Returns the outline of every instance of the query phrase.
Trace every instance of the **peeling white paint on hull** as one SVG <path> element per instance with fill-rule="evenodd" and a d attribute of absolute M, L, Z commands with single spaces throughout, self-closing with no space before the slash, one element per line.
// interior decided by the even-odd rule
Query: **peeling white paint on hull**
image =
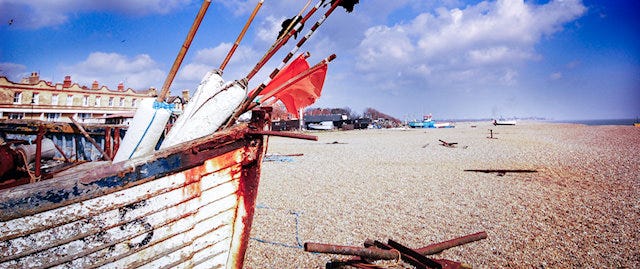
<path fill-rule="evenodd" d="M 238 268 L 242 266 L 250 232 L 258 186 L 261 160 L 264 148 L 262 136 L 245 134 L 240 129 L 186 143 L 191 150 L 173 148 L 150 157 L 116 164 L 104 164 L 96 168 L 70 173 L 62 177 L 0 191 L 0 268 L 84 268 L 89 267 L 122 268 L 142 267 L 149 268 L 181 268 L 185 267 L 222 268 Z"/>

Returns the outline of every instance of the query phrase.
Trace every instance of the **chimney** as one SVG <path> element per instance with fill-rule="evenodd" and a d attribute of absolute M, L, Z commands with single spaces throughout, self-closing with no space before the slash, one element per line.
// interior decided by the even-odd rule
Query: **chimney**
<path fill-rule="evenodd" d="M 67 75 L 68 76 L 65 76 L 63 84 L 64 89 L 65 88 L 67 88 L 71 86 L 71 76 Z"/>
<path fill-rule="evenodd" d="M 147 95 L 153 97 L 157 97 L 157 91 L 154 87 L 150 87 L 147 93 Z"/>
<path fill-rule="evenodd" d="M 97 90 L 99 89 L 99 85 L 97 81 L 95 79 L 94 82 L 93 81 L 91 89 L 93 90 Z"/>
<path fill-rule="evenodd" d="M 38 83 L 40 79 L 39 78 L 39 74 L 36 72 L 32 72 L 29 78 L 29 84 L 32 84 L 33 85 Z"/>
<path fill-rule="evenodd" d="M 119 92 L 123 92 L 124 90 L 124 85 L 122 82 L 118 84 L 118 88 L 117 88 Z"/>
<path fill-rule="evenodd" d="M 184 103 L 185 103 L 189 102 L 190 98 L 190 94 L 189 90 L 183 90 L 182 93 L 182 98 Z"/>

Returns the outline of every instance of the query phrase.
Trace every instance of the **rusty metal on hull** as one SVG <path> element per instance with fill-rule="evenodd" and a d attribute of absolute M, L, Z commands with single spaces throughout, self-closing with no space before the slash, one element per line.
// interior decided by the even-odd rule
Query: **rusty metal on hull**
<path fill-rule="evenodd" d="M 268 113 L 254 111 L 254 118 L 249 125 L 245 124 L 201 139 L 178 145 L 150 156 L 119 163 L 89 163 L 64 172 L 52 179 L 0 191 L 0 268 L 88 267 L 103 266 L 122 268 L 141 266 L 156 268 L 181 267 L 213 267 L 242 268 L 254 212 L 264 148 L 264 136 L 250 133 L 262 129 L 268 121 Z"/>

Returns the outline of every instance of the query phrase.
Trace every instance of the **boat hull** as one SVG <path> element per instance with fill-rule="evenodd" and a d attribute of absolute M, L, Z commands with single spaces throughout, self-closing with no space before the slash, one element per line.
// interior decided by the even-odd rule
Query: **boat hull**
<path fill-rule="evenodd" d="M 516 125 L 516 121 L 514 120 L 494 120 L 493 123 L 495 126 L 502 125 Z"/>
<path fill-rule="evenodd" d="M 332 121 L 322 121 L 324 122 L 316 123 L 312 123 L 308 124 L 308 129 L 317 130 L 331 130 L 335 128 L 335 127 Z"/>
<path fill-rule="evenodd" d="M 262 158 L 264 153 L 263 136 L 248 134 L 249 126 L 240 126 L 227 131 L 173 147 L 150 156 L 112 164 L 107 162 L 87 164 L 65 172 L 52 179 L 0 191 L 0 268 L 87 267 L 102 266 L 120 268 L 128 268 L 141 266 L 151 268 L 211 267 L 241 268 L 248 243 L 255 205 Z"/>

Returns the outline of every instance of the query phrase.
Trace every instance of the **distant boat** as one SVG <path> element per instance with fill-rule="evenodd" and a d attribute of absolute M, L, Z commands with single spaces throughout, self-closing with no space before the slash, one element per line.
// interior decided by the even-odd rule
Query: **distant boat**
<path fill-rule="evenodd" d="M 497 120 L 493 120 L 493 124 L 497 126 L 498 125 L 516 125 L 516 120 L 511 120 L 499 119 Z"/>
<path fill-rule="evenodd" d="M 444 122 L 442 123 L 435 123 L 434 126 L 436 128 L 455 128 L 455 125 L 451 122 Z"/>
<path fill-rule="evenodd" d="M 308 126 L 309 129 L 318 130 L 330 130 L 334 129 L 334 125 L 332 121 L 323 121 L 319 123 L 309 123 Z"/>
<path fill-rule="evenodd" d="M 432 119 L 432 115 L 424 115 L 422 121 L 412 121 L 407 124 L 412 128 L 435 128 L 435 123 Z"/>
<path fill-rule="evenodd" d="M 451 122 L 447 122 L 437 123 L 432 119 L 432 115 L 424 115 L 422 121 L 412 121 L 407 124 L 412 128 L 453 128 L 456 126 Z"/>

